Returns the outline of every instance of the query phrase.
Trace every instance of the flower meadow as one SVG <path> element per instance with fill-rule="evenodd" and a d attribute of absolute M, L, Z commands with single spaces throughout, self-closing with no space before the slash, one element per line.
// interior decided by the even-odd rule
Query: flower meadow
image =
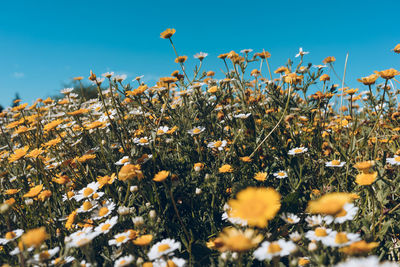
<path fill-rule="evenodd" d="M 271 54 L 265 50 L 257 52 L 248 49 L 218 55 L 221 63 L 218 73 L 205 69 L 206 53 L 201 52 L 194 56 L 198 64 L 189 72 L 187 57 L 180 55 L 173 41 L 175 29 L 168 29 L 159 35 L 176 55 L 177 70 L 161 79 L 155 84 L 145 84 L 140 76 L 128 83 L 125 77 L 110 72 L 99 75 L 91 70 L 88 80 L 97 87 L 98 98 L 88 99 L 78 96 L 86 77 L 73 78 L 80 86 L 62 89 L 60 99 L 38 99 L 31 105 L 20 102 L 0 113 L 0 262 L 5 266 L 249 266 L 386 266 L 399 266 L 400 197 L 400 110 L 396 77 L 400 72 L 394 69 L 377 71 L 372 69 L 369 76 L 358 78 L 359 88 L 348 88 L 345 82 L 346 65 L 343 77 L 337 75 L 334 56 L 326 57 L 319 66 L 306 62 L 308 53 L 300 48 L 299 53 L 282 66 L 273 66 L 269 61 Z M 400 51 L 400 44 L 393 49 L 394 62 Z"/>

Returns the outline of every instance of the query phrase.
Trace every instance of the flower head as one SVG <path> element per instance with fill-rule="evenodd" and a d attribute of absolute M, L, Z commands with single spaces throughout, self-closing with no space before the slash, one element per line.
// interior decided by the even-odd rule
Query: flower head
<path fill-rule="evenodd" d="M 252 187 L 248 187 L 238 193 L 236 199 L 232 199 L 228 201 L 228 204 L 231 209 L 228 212 L 228 216 L 233 218 L 237 218 L 243 220 L 247 222 L 249 226 L 256 226 L 262 228 L 266 226 L 269 220 L 273 219 L 279 210 L 281 205 L 280 200 L 281 196 L 275 189 L 262 187 L 258 188 Z"/>

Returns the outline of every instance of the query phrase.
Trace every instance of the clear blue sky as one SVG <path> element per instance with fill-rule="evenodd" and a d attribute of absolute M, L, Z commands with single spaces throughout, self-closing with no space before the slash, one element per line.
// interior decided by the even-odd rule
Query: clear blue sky
<path fill-rule="evenodd" d="M 178 67 L 173 61 L 175 57 L 168 41 L 159 38 L 159 33 L 171 26 L 177 30 L 174 39 L 180 54 L 188 55 L 191 62 L 195 62 L 192 55 L 201 51 L 209 53 L 205 61 L 206 70 L 219 71 L 223 66 L 216 56 L 221 53 L 248 48 L 260 51 L 264 48 L 272 54 L 270 61 L 273 69 L 285 63 L 289 57 L 293 58 L 300 46 L 310 52 L 305 61 L 319 64 L 327 56 L 337 57 L 336 70 L 342 75 L 346 52 L 350 52 L 346 82 L 351 86 L 360 86 L 355 79 L 370 74 L 374 71 L 392 67 L 400 70 L 400 56 L 391 51 L 400 40 L 399 16 L 400 4 L 399 0 L 363 1 L 340 0 L 332 1 L 235 1 L 187 1 L 74 1 L 31 1 L 14 0 L 2 2 L 0 13 L 0 104 L 7 107 L 17 91 L 24 101 L 31 103 L 34 99 L 56 94 L 73 76 L 87 76 L 92 68 L 98 75 L 107 71 L 128 74 L 128 80 L 143 74 L 151 83 L 158 77 L 168 75 Z"/>

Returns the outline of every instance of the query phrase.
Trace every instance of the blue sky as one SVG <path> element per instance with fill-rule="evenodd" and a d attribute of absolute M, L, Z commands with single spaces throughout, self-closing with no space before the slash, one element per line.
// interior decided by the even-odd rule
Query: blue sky
<path fill-rule="evenodd" d="M 222 53 L 247 48 L 257 51 L 268 50 L 272 55 L 270 62 L 272 69 L 284 64 L 289 57 L 293 59 L 300 46 L 311 53 L 304 60 L 318 65 L 327 56 L 336 56 L 335 68 L 342 75 L 345 57 L 349 51 L 348 71 L 346 80 L 349 86 L 360 87 L 355 79 L 370 74 L 374 71 L 393 67 L 400 70 L 400 56 L 391 51 L 400 40 L 400 32 L 397 19 L 400 6 L 399 0 L 363 1 L 234 1 L 101 1 L 29 1 L 15 0 L 2 2 L 0 13 L 0 105 L 8 106 L 17 91 L 23 100 L 30 103 L 37 98 L 57 94 L 59 90 L 75 76 L 87 77 L 91 69 L 98 74 L 108 71 L 127 74 L 130 80 L 139 75 L 144 75 L 147 80 L 152 82 L 159 77 L 166 76 L 178 67 L 173 61 L 175 57 L 168 41 L 159 38 L 160 32 L 171 27 L 177 30 L 174 40 L 180 54 L 189 56 L 189 63 L 195 63 L 194 54 L 201 51 L 209 53 L 205 61 L 205 70 L 219 71 L 223 66 L 216 56 Z"/>

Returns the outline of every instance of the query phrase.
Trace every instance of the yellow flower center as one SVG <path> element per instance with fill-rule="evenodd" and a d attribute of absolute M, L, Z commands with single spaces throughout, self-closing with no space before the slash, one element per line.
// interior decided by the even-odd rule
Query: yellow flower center
<path fill-rule="evenodd" d="M 83 209 L 86 211 L 90 209 L 91 207 L 92 209 L 92 205 L 91 202 L 87 201 L 86 200 L 83 204 Z"/>
<path fill-rule="evenodd" d="M 294 150 L 294 153 L 301 153 L 303 150 L 299 148 L 298 148 Z"/>
<path fill-rule="evenodd" d="M 340 165 L 340 161 L 336 160 L 332 160 L 331 163 L 331 165 L 338 166 L 336 165 Z"/>
<path fill-rule="evenodd" d="M 337 232 L 335 239 L 335 243 L 340 244 L 342 244 L 347 242 L 350 240 L 347 237 L 346 233 L 340 232 L 338 234 Z"/>
<path fill-rule="evenodd" d="M 222 141 L 218 141 L 214 143 L 214 147 L 217 148 L 218 148 L 222 145 Z"/>
<path fill-rule="evenodd" d="M 120 263 L 120 265 L 122 265 L 126 263 L 126 260 L 121 260 Z"/>
<path fill-rule="evenodd" d="M 283 172 L 278 172 L 278 176 L 285 176 L 285 173 Z"/>
<path fill-rule="evenodd" d="M 126 236 L 121 236 L 117 238 L 116 237 L 116 242 L 119 243 L 123 242 L 126 238 Z"/>
<path fill-rule="evenodd" d="M 88 187 L 89 188 L 85 188 L 83 192 L 84 197 L 87 197 L 95 191 L 93 189 Z"/>
<path fill-rule="evenodd" d="M 129 158 L 125 158 L 121 160 L 121 163 L 125 163 L 129 161 Z"/>
<path fill-rule="evenodd" d="M 149 141 L 145 138 L 142 138 L 138 141 L 143 144 L 148 142 Z"/>
<path fill-rule="evenodd" d="M 342 210 L 334 216 L 339 217 L 343 217 L 347 215 L 347 211 L 343 209 Z"/>
<path fill-rule="evenodd" d="M 194 128 L 193 131 L 194 134 L 196 134 L 200 133 L 200 129 L 198 128 Z"/>
<path fill-rule="evenodd" d="M 11 231 L 12 232 L 7 232 L 5 236 L 5 238 L 9 240 L 15 238 L 16 236 L 16 234 L 15 233 Z"/>
<path fill-rule="evenodd" d="M 99 210 L 98 214 L 99 216 L 103 216 L 107 214 L 109 210 L 107 207 L 103 207 Z"/>
<path fill-rule="evenodd" d="M 159 244 L 158 251 L 159 252 L 163 252 L 171 248 L 170 247 L 168 244 L 161 244 L 160 246 Z"/>
<path fill-rule="evenodd" d="M 291 218 L 287 218 L 287 221 L 291 223 L 293 223 L 295 221 Z"/>
<path fill-rule="evenodd" d="M 108 231 L 106 230 L 110 229 L 111 225 L 109 224 L 104 224 L 101 228 L 102 231 Z"/>
<path fill-rule="evenodd" d="M 93 199 L 96 199 L 100 196 L 96 193 L 94 193 L 92 196 Z"/>
<path fill-rule="evenodd" d="M 272 254 L 280 252 L 282 249 L 277 242 L 274 242 L 270 244 L 268 248 L 268 253 Z"/>
<path fill-rule="evenodd" d="M 318 237 L 323 237 L 327 236 L 327 233 L 325 229 L 323 228 L 318 227 L 318 228 L 315 229 L 315 235 Z"/>
<path fill-rule="evenodd" d="M 393 159 L 397 162 L 400 162 L 400 156 L 396 157 Z"/>
<path fill-rule="evenodd" d="M 39 259 L 42 261 L 50 258 L 50 255 L 48 251 L 47 250 L 42 252 L 41 252 L 39 256 Z"/>

